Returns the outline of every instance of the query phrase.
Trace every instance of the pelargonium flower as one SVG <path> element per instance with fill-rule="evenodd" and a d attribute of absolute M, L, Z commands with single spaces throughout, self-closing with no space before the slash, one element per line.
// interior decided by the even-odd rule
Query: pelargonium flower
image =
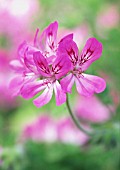
<path fill-rule="evenodd" d="M 13 91 L 13 95 L 18 95 L 20 94 L 20 90 L 24 83 L 28 82 L 28 80 L 32 80 L 38 77 L 36 77 L 38 72 L 35 66 L 35 64 L 33 58 L 33 53 L 39 51 L 43 54 L 45 58 L 49 55 L 50 56 L 53 58 L 53 53 L 55 54 L 55 50 L 57 47 L 56 40 L 58 25 L 57 21 L 53 23 L 51 23 L 43 32 L 40 37 L 40 41 L 39 42 L 38 37 L 39 29 L 37 29 L 33 42 L 33 44 L 29 43 L 25 41 L 21 44 L 20 45 L 18 49 L 18 59 L 12 60 L 10 63 L 10 64 L 12 68 L 17 74 L 15 78 L 12 81 L 10 86 L 12 91 Z M 55 58 L 56 56 L 56 55 L 54 56 Z M 51 54 L 50 52 L 51 49 Z M 54 49 L 53 47 L 54 45 Z"/>
<path fill-rule="evenodd" d="M 59 46 L 59 41 L 58 43 L 57 38 L 58 22 L 56 21 L 52 23 L 49 26 L 44 29 L 39 38 L 38 34 L 39 36 L 39 29 L 37 29 L 35 35 L 34 39 L 33 44 L 31 44 L 25 41 L 20 45 L 19 51 L 18 51 L 21 56 L 21 52 L 23 56 L 27 49 L 28 53 L 33 54 L 35 52 L 40 51 L 42 54 L 47 60 L 48 64 L 52 64 L 52 62 L 54 62 L 56 58 L 56 54 L 58 46 Z M 73 39 L 73 34 L 71 34 L 73 33 L 69 34 L 61 39 L 60 41 L 63 41 L 65 39 Z"/>
<path fill-rule="evenodd" d="M 45 59 L 48 55 L 52 58 L 56 56 L 57 55 L 53 56 L 53 52 L 55 55 L 55 50 L 57 47 L 56 40 L 58 25 L 58 23 L 57 22 L 51 23 L 43 32 L 38 41 L 38 37 L 39 29 L 36 30 L 35 36 L 33 42 L 34 43 L 29 43 L 25 41 L 19 45 L 18 52 L 18 59 L 12 61 L 10 64 L 15 71 L 18 72 L 18 69 L 20 72 L 22 67 L 22 71 L 25 70 L 28 65 L 27 63 L 29 62 L 29 68 L 30 70 L 32 69 L 33 72 L 33 67 L 34 63 L 33 58 L 33 53 L 39 51 L 44 55 Z M 51 48 L 51 52 L 50 54 L 50 50 Z M 30 68 L 30 67 L 31 64 L 31 69 Z"/>
<path fill-rule="evenodd" d="M 11 81 L 10 86 L 11 91 L 12 89 L 13 95 L 21 95 L 26 99 L 32 98 L 34 96 L 42 90 L 45 89 L 45 90 L 42 95 L 41 95 L 36 99 L 34 100 L 34 104 L 38 107 L 40 107 L 49 102 L 52 97 L 53 92 L 53 88 L 54 90 L 56 98 L 56 104 L 59 105 L 65 102 L 66 100 L 66 95 L 63 91 L 60 84 L 58 80 L 67 74 L 71 68 L 71 63 L 69 59 L 63 54 L 64 55 L 57 55 L 55 51 L 57 47 L 56 43 L 56 38 L 58 25 L 57 22 L 53 22 L 55 23 L 50 24 L 43 32 L 40 38 L 40 41 L 37 40 L 38 32 L 38 30 L 37 30 L 34 41 L 33 45 L 28 44 L 30 43 L 25 42 L 21 44 L 18 51 L 19 57 L 17 60 L 14 60 L 10 63 L 13 69 L 17 72 L 17 76 Z M 65 39 L 71 38 L 74 36 L 71 34 L 62 39 L 61 41 Z M 48 58 L 52 58 L 51 63 Z M 47 56 L 48 53 L 51 56 Z M 47 54 L 46 52 L 47 49 Z M 51 49 L 51 54 L 50 52 Z"/>
<path fill-rule="evenodd" d="M 38 51 L 39 52 L 35 52 L 33 56 L 37 69 L 39 73 L 39 77 L 41 77 L 42 75 L 43 79 L 41 80 L 36 80 L 32 82 L 26 83 L 23 86 L 21 90 L 21 94 L 24 98 L 28 99 L 33 97 L 34 96 L 42 90 L 45 89 L 43 93 L 37 98 L 34 100 L 34 104 L 38 107 L 40 107 L 46 104 L 50 101 L 52 97 L 53 91 L 54 89 L 56 100 L 56 104 L 59 105 L 63 104 L 66 100 L 66 95 L 63 91 L 60 84 L 58 80 L 59 79 L 63 76 L 67 74 L 67 73 L 71 68 L 71 64 L 68 58 L 67 58 L 63 55 L 59 57 L 56 58 L 51 67 L 49 66 L 47 61 L 42 54 Z"/>
<path fill-rule="evenodd" d="M 26 126 L 25 127 L 23 131 L 21 136 L 21 140 L 25 140 L 32 139 L 34 141 L 39 141 L 50 142 L 54 142 L 56 141 L 58 137 L 57 138 L 56 124 L 50 116 L 44 115 L 45 116 L 41 116 L 36 119 L 38 120 L 36 120 L 32 123 Z"/>
<path fill-rule="evenodd" d="M 58 22 L 56 21 L 52 23 L 48 26 L 48 27 L 44 29 L 39 38 L 38 34 L 39 36 L 39 29 L 37 29 L 35 35 L 34 39 L 33 44 L 27 43 L 26 41 L 22 43 L 19 49 L 20 54 L 21 52 L 21 51 L 25 53 L 26 49 L 31 53 L 33 54 L 35 52 L 40 51 L 42 54 L 47 60 L 50 65 L 55 59 L 56 57 L 56 51 L 58 46 L 57 39 Z"/>
<path fill-rule="evenodd" d="M 38 107 L 40 107 L 48 103 L 52 97 L 53 90 L 53 88 L 55 93 L 56 99 L 56 104 L 59 105 L 65 102 L 66 100 L 66 94 L 64 93 L 58 80 L 59 79 L 63 76 L 70 70 L 71 66 L 69 59 L 63 56 L 57 58 L 53 64 L 51 68 L 50 67 L 47 62 L 47 61 L 42 54 L 38 51 L 39 52 L 35 52 L 33 56 L 33 60 L 27 60 L 27 57 L 24 58 L 24 63 L 21 64 L 14 61 L 16 65 L 16 68 L 18 75 L 11 81 L 10 88 L 13 91 L 14 95 L 20 95 L 20 94 L 26 99 L 32 98 L 34 96 L 42 90 L 45 89 L 45 90 L 42 95 L 41 95 L 36 99 L 34 100 L 34 104 Z"/>
<path fill-rule="evenodd" d="M 74 83 L 75 81 L 78 93 L 85 96 L 89 96 L 93 95 L 94 92 L 97 93 L 104 91 L 106 84 L 104 80 L 104 79 L 101 78 L 96 76 L 85 74 L 84 71 L 86 71 L 91 64 L 101 56 L 102 52 L 102 45 L 97 39 L 93 38 L 89 38 L 86 43 L 85 46 L 79 56 L 79 53 L 78 48 L 76 44 L 71 38 L 67 38 L 60 42 L 58 49 L 58 54 L 65 54 L 65 56 L 69 58 L 72 64 L 72 69 L 70 73 L 65 77 L 60 82 L 65 92 L 67 92 L 71 93 L 71 90 Z"/>

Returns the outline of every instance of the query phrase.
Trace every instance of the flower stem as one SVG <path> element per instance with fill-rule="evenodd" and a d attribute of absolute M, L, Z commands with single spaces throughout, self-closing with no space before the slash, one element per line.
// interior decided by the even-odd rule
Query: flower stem
<path fill-rule="evenodd" d="M 80 124 L 80 123 L 76 117 L 73 113 L 70 106 L 68 98 L 68 94 L 67 96 L 66 105 L 70 115 L 73 121 L 80 131 L 84 132 L 86 135 L 91 136 L 92 136 L 92 133 L 89 132 L 84 129 Z"/>

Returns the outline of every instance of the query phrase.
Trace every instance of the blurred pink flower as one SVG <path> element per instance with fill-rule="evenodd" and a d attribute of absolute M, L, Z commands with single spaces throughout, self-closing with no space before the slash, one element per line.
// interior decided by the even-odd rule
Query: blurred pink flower
<path fill-rule="evenodd" d="M 101 123 L 106 121 L 110 119 L 111 115 L 109 108 L 100 101 L 97 97 L 93 96 L 88 98 L 81 96 L 77 98 L 76 103 L 77 103 L 75 109 L 75 110 L 77 117 L 81 119 L 82 120 L 89 121 L 95 123 Z"/>
<path fill-rule="evenodd" d="M 10 81 L 13 76 L 12 72 L 9 66 L 9 59 L 8 55 L 4 50 L 0 50 L 0 107 L 4 107 L 11 106 L 15 104 L 15 103 L 14 99 L 12 99 L 10 90 L 9 90 L 8 86 L 10 82 Z M 7 102 L 7 106 L 6 105 Z"/>
<path fill-rule="evenodd" d="M 103 29 L 110 29 L 115 27 L 118 26 L 120 18 L 119 11 L 117 5 L 110 5 L 106 7 L 99 13 L 99 14 L 97 18 L 97 25 Z"/>
<path fill-rule="evenodd" d="M 7 41 L 7 46 L 3 47 L 9 52 L 9 56 L 10 58 L 14 58 L 16 57 L 18 45 L 24 40 L 22 39 L 29 39 L 31 38 L 31 34 L 30 27 L 33 21 L 34 17 L 37 13 L 39 8 L 39 5 L 37 0 L 15 0 L 0 0 L 0 36 Z"/>
<path fill-rule="evenodd" d="M 22 29 L 22 30 L 26 28 L 31 21 L 33 16 L 37 14 L 39 7 L 38 1 L 36 0 L 32 1 L 34 0 L 10 0 L 6 1 L 4 0 L 0 0 L 0 32 L 3 31 L 12 33 L 16 33 L 16 35 L 18 31 Z"/>
<path fill-rule="evenodd" d="M 82 145 L 86 143 L 88 141 L 89 137 L 83 132 L 78 129 L 74 124 L 70 118 L 64 118 L 60 120 L 59 119 L 57 127 L 58 129 L 58 138 L 61 142 L 66 143 L 68 143 L 78 145 Z M 89 130 L 89 128 L 84 126 L 83 127 L 88 130 Z"/>
<path fill-rule="evenodd" d="M 36 121 L 29 125 L 25 127 L 25 128 L 22 134 L 22 140 L 26 140 L 30 139 L 36 141 L 53 142 L 57 140 L 57 138 L 56 125 L 54 121 L 48 116 L 47 116 L 43 115 L 45 116 L 40 116 Z"/>
<path fill-rule="evenodd" d="M 89 137 L 85 134 L 76 128 L 75 126 L 69 118 L 64 118 L 56 120 L 56 121 L 49 116 L 44 116 L 46 115 L 42 116 L 41 116 L 35 121 L 31 124 L 26 126 L 23 131 L 21 136 L 21 140 L 23 141 L 30 140 L 30 139 L 37 142 L 54 142 L 59 141 L 64 143 L 68 143 L 76 145 L 82 145 L 86 143 L 88 141 Z M 84 124 L 84 129 L 85 127 L 88 131 L 89 130 L 88 126 L 85 126 Z"/>

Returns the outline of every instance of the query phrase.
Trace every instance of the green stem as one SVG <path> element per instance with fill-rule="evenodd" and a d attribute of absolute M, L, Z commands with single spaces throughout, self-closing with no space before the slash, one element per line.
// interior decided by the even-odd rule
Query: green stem
<path fill-rule="evenodd" d="M 73 121 L 76 125 L 80 131 L 82 131 L 86 134 L 90 136 L 92 136 L 92 133 L 89 132 L 84 129 L 80 124 L 78 120 L 73 113 L 70 106 L 68 98 L 68 94 L 67 97 L 66 103 L 67 107 L 67 108 L 71 117 Z"/>

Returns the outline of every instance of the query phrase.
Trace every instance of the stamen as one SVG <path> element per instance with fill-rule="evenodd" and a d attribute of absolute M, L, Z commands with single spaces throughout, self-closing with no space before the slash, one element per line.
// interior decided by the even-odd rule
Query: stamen
<path fill-rule="evenodd" d="M 76 68 L 73 70 L 73 74 L 78 77 L 80 78 L 82 74 L 82 69 L 81 68 L 77 69 Z"/>

